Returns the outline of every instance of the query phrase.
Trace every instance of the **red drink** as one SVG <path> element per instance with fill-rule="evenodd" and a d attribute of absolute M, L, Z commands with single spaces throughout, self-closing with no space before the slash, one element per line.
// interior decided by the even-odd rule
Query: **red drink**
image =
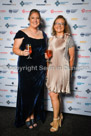
<path fill-rule="evenodd" d="M 52 50 L 46 50 L 46 51 L 48 58 L 51 58 L 52 56 Z"/>
<path fill-rule="evenodd" d="M 32 52 L 32 48 L 30 44 L 28 44 L 27 43 L 26 48 L 29 52 L 30 55 Z"/>
<path fill-rule="evenodd" d="M 32 49 L 30 45 L 29 46 L 29 53 L 31 54 L 32 53 Z"/>

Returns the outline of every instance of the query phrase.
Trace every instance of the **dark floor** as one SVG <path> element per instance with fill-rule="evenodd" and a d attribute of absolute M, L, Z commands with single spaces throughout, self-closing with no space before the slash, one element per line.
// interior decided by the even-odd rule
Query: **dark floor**
<path fill-rule="evenodd" d="M 76 115 L 72 114 L 68 114 L 64 113 L 64 118 L 62 126 L 57 132 L 53 133 L 52 133 L 49 131 L 50 127 L 49 123 L 52 121 L 52 112 L 47 112 L 47 115 L 46 120 L 44 124 L 40 121 L 38 122 L 38 126 L 37 128 L 32 130 L 26 129 L 26 126 L 24 126 L 20 128 L 15 128 L 14 123 L 15 112 L 15 108 L 1 107 L 0 108 L 0 136 L 91 136 L 91 117 L 87 116 Z"/>

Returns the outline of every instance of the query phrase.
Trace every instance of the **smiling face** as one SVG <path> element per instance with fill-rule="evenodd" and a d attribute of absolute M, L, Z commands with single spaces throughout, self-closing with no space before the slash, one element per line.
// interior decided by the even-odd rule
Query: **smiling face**
<path fill-rule="evenodd" d="M 37 12 L 33 12 L 30 16 L 29 18 L 30 26 L 34 28 L 37 28 L 40 24 L 40 17 L 38 13 Z"/>
<path fill-rule="evenodd" d="M 65 20 L 62 18 L 60 18 L 56 20 L 54 24 L 54 29 L 56 33 L 56 35 L 59 34 L 63 34 L 65 29 Z"/>

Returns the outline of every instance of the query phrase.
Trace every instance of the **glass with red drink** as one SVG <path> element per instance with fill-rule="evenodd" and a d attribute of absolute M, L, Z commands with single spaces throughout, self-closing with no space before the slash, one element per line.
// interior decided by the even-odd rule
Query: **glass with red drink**
<path fill-rule="evenodd" d="M 27 44 L 26 47 L 26 48 L 29 52 L 29 55 L 27 59 L 32 59 L 32 57 L 30 56 L 32 52 L 32 49 L 31 44 Z"/>
<path fill-rule="evenodd" d="M 46 52 L 48 59 L 49 64 L 50 63 L 50 59 L 52 56 L 53 55 L 52 50 L 46 50 L 46 51 L 45 54 Z"/>

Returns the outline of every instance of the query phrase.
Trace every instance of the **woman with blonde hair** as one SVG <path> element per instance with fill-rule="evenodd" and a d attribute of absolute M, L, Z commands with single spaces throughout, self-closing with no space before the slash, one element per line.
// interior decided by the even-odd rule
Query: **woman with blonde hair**
<path fill-rule="evenodd" d="M 50 131 L 53 132 L 57 131 L 60 126 L 61 128 L 61 122 L 63 119 L 63 115 L 60 111 L 61 106 L 62 107 L 61 103 L 62 104 L 60 96 L 61 93 L 64 93 L 69 94 L 70 92 L 70 79 L 72 72 L 72 70 L 74 62 L 74 56 L 75 52 L 74 43 L 69 31 L 69 28 L 66 19 L 61 15 L 59 15 L 54 21 L 52 28 L 52 36 L 49 40 L 49 43 L 48 50 L 51 50 L 53 55 L 52 54 L 51 61 L 48 66 L 47 77 L 47 84 L 46 82 L 47 87 L 50 92 L 49 94 L 50 96 L 53 108 L 53 122 L 50 123 L 51 126 Z M 47 54 L 46 53 L 45 56 L 47 60 L 48 58 Z"/>

